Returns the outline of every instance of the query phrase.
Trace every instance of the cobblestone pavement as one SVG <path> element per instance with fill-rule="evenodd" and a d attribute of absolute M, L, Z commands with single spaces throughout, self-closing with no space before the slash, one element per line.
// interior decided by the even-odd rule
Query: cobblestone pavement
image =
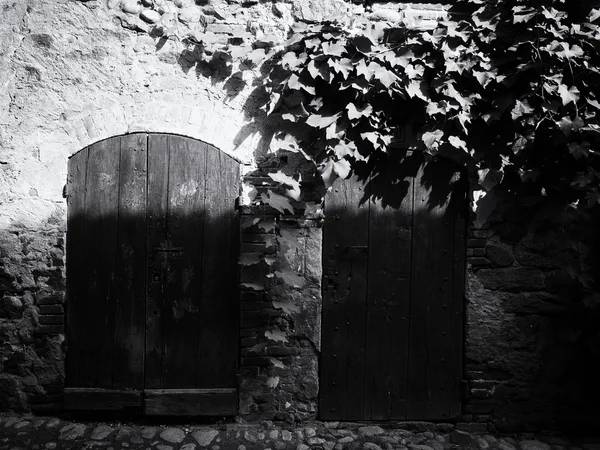
<path fill-rule="evenodd" d="M 131 422 L 84 422 L 61 418 L 0 414 L 0 450 L 34 450 L 101 449 L 200 450 L 204 449 L 217 450 L 306 450 L 310 449 L 333 450 L 352 449 L 365 450 L 447 450 L 464 448 L 475 450 L 600 450 L 600 439 L 568 439 L 550 434 L 542 435 L 526 434 L 510 436 L 460 430 L 449 424 L 399 423 L 382 425 L 329 422 L 315 422 L 292 425 L 265 421 L 251 424 L 235 423 L 223 423 L 212 425 L 154 425 Z"/>

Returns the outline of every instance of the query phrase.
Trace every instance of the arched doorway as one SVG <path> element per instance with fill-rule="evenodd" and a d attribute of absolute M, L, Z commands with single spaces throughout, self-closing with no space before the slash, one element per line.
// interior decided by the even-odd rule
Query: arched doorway
<path fill-rule="evenodd" d="M 239 231 L 235 203 L 239 193 L 239 164 L 212 146 L 199 141 L 175 135 L 137 133 L 110 138 L 83 149 L 70 159 L 68 170 L 67 288 L 67 344 L 65 409 L 117 410 L 131 408 L 149 415 L 218 415 L 235 414 L 237 409 L 238 319 L 238 261 Z"/>
<path fill-rule="evenodd" d="M 463 308 L 466 248 L 465 229 L 467 208 L 465 185 L 455 165 L 443 163 L 394 165 L 392 160 L 379 168 L 375 177 L 366 183 L 357 179 L 337 180 L 325 199 L 325 218 L 323 244 L 323 292 L 322 345 L 320 387 L 320 418 L 330 420 L 446 420 L 460 415 L 460 390 L 462 374 L 463 332 Z"/>

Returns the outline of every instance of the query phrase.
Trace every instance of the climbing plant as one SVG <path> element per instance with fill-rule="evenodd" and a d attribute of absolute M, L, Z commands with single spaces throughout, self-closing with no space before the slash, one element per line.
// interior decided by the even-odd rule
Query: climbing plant
<path fill-rule="evenodd" d="M 219 62 L 230 68 L 230 80 L 242 80 L 250 70 L 261 104 L 262 115 L 278 125 L 272 146 L 279 151 L 299 154 L 316 167 L 326 189 L 339 177 L 345 178 L 357 172 L 373 174 L 392 157 L 403 160 L 418 154 L 431 160 L 442 157 L 453 160 L 471 176 L 475 204 L 481 212 L 491 210 L 497 199 L 510 199 L 530 211 L 538 223 L 570 216 L 570 222 L 587 223 L 598 218 L 600 207 L 600 123 L 597 116 L 600 109 L 600 10 L 572 11 L 565 1 L 543 0 L 460 0 L 454 3 L 457 13 L 428 31 L 411 30 L 401 26 L 386 26 L 355 18 L 325 23 L 293 25 L 289 39 L 283 43 L 262 41 L 259 45 L 232 44 L 219 52 Z M 298 213 L 298 207 L 313 215 L 316 203 L 304 201 L 300 174 L 285 169 L 270 175 L 280 187 L 261 195 L 260 200 L 284 213 Z M 594 288 L 592 253 L 581 253 L 578 263 L 566 269 L 578 284 L 580 297 L 587 307 L 600 305 L 600 295 Z M 580 239 L 595 244 L 595 235 L 589 232 L 575 236 L 574 247 Z M 409 127 L 417 138 L 398 146 Z M 202 47 L 202 35 L 187 41 Z"/>
<path fill-rule="evenodd" d="M 403 158 L 419 151 L 429 159 L 450 158 L 475 176 L 481 205 L 497 197 L 510 197 L 528 207 L 547 212 L 540 217 L 556 221 L 556 211 L 548 218 L 548 206 L 555 205 L 588 220 L 597 213 L 600 202 L 600 168 L 597 150 L 600 139 L 600 124 L 597 117 L 600 104 L 599 10 L 593 9 L 580 18 L 566 11 L 564 2 L 545 0 L 473 0 L 457 3 L 466 14 L 440 23 L 431 31 L 408 30 L 402 27 L 386 28 L 363 21 L 351 20 L 313 25 L 296 24 L 288 41 L 270 48 L 234 48 L 231 53 L 248 67 L 261 66 L 260 88 L 267 96 L 263 106 L 265 114 L 279 119 L 281 132 L 275 136 L 277 149 L 300 153 L 317 168 L 327 188 L 338 177 L 345 178 L 362 166 L 373 170 L 393 152 Z M 282 184 L 284 192 L 264 194 L 263 201 L 282 211 L 293 212 L 289 199 L 299 200 L 298 178 L 278 174 L 274 179 Z M 600 295 L 593 291 L 592 268 L 584 258 L 578 268 L 569 270 L 584 290 L 584 302 L 589 306 L 600 303 Z M 404 134 L 407 122 L 416 130 L 418 139 L 399 150 L 394 144 Z"/>

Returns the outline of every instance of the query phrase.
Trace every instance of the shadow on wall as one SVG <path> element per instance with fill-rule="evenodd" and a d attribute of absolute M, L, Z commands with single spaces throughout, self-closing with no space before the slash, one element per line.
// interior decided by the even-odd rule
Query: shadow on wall
<path fill-rule="evenodd" d="M 83 213 L 69 213 L 67 236 L 67 271 L 66 330 L 67 337 L 66 386 L 117 389 L 235 388 L 238 359 L 238 321 L 239 317 L 238 262 L 239 232 L 236 214 L 220 214 L 202 209 L 185 212 L 171 204 L 169 210 L 148 209 L 146 214 L 132 214 L 115 202 L 113 211 L 102 205 L 89 204 Z M 99 195 L 111 198 L 100 190 Z"/>

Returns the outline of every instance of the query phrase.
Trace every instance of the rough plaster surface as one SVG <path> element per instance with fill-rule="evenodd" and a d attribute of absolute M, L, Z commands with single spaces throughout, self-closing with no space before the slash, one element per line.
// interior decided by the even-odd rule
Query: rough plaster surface
<path fill-rule="evenodd" d="M 239 38 L 248 43 L 283 38 L 293 21 L 315 22 L 341 15 L 362 15 L 376 21 L 428 28 L 445 13 L 439 5 L 377 3 L 367 12 L 363 6 L 340 0 L 299 0 L 292 2 L 157 0 L 132 1 L 128 0 L 0 0 L 0 404 L 2 409 L 50 409 L 58 407 L 64 378 L 63 357 L 64 247 L 66 208 L 63 196 L 68 157 L 91 143 L 116 135 L 137 131 L 177 133 L 206 141 L 243 163 L 245 175 L 253 170 L 268 148 L 269 131 L 249 122 L 248 113 L 254 106 L 249 87 L 231 90 L 204 59 L 177 39 L 162 40 L 153 34 L 154 27 L 168 28 L 181 35 L 204 39 L 209 47 Z M 468 392 L 463 403 L 464 420 L 510 429 L 553 424 L 553 415 L 565 395 L 558 382 L 567 350 L 551 340 L 554 318 L 566 310 L 557 298 L 564 281 L 558 268 L 569 256 L 568 252 L 557 252 L 551 238 L 536 241 L 535 236 L 518 235 L 521 225 L 496 217 L 491 231 L 471 230 L 466 315 L 465 370 Z M 263 293 L 242 295 L 240 412 L 258 417 L 275 417 L 291 421 L 317 416 L 321 289 L 321 231 L 316 226 L 279 226 L 277 237 L 266 235 L 262 238 L 276 253 L 277 268 L 294 270 L 307 281 L 303 290 L 274 283 Z M 267 352 L 281 358 L 291 369 L 284 372 L 272 367 L 265 356 L 248 350 L 263 339 L 266 323 L 289 328 L 290 345 L 267 347 Z M 271 304 L 273 300 L 288 300 L 302 308 L 294 320 L 284 320 Z M 250 281 L 266 277 L 270 269 L 263 267 L 244 274 Z M 277 391 L 264 387 L 267 377 L 281 377 Z M 242 204 L 248 204 L 252 196 L 244 194 Z"/>

